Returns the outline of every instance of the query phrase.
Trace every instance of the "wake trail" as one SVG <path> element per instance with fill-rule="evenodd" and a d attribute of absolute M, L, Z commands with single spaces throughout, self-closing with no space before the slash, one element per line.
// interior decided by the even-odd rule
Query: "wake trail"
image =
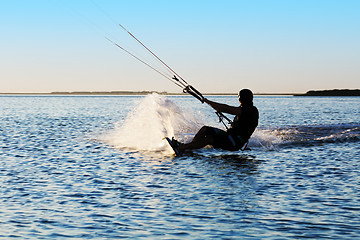
<path fill-rule="evenodd" d="M 265 127 L 257 129 L 250 140 L 249 146 L 262 147 L 268 150 L 277 150 L 281 148 L 304 147 L 318 145 L 323 145 L 329 143 L 333 143 L 360 142 L 360 123 L 345 123 L 343 124 L 314 125 L 304 125 L 290 126 L 275 128 L 267 128 Z"/>

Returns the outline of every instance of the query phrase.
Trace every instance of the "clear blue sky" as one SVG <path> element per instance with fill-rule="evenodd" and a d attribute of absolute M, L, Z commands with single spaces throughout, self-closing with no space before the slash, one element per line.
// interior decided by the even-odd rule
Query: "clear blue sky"
<path fill-rule="evenodd" d="M 217 0 L 183 0 L 179 1 L 159 0 L 20 0 L 0 1 L 0 27 L 1 31 L 0 46 L 0 92 L 98 91 L 136 90 L 150 90 L 176 92 L 182 91 L 178 87 L 116 47 L 104 38 L 108 37 L 150 63 L 154 63 L 131 37 L 116 24 L 120 23 L 126 27 L 186 80 L 203 92 L 236 92 L 242 88 L 249 88 L 256 92 L 305 92 L 311 89 L 360 88 L 360 1 L 356 0 Z"/>

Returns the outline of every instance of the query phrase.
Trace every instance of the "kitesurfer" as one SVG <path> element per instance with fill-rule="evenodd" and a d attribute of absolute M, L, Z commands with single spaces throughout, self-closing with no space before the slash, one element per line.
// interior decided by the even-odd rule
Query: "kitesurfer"
<path fill-rule="evenodd" d="M 259 113 L 257 108 L 253 104 L 253 94 L 251 90 L 247 89 L 242 89 L 238 94 L 240 106 L 232 106 L 225 104 L 215 102 L 204 98 L 204 102 L 208 104 L 218 112 L 227 113 L 235 116 L 235 117 L 230 127 L 227 131 L 213 127 L 207 126 L 203 126 L 194 137 L 191 142 L 185 144 L 179 142 L 173 138 L 171 141 L 175 151 L 176 152 L 180 153 L 186 150 L 203 148 L 208 145 L 225 150 L 236 151 L 241 149 L 248 141 L 250 137 L 255 130 L 258 124 Z"/>
<path fill-rule="evenodd" d="M 120 25 L 125 31 L 141 45 L 156 59 L 165 67 L 167 74 L 164 73 L 136 56 L 122 47 L 118 44 L 107 38 L 112 43 L 155 71 L 182 88 L 184 93 L 188 93 L 204 103 L 206 103 L 216 110 L 220 120 L 224 123 L 223 117 L 231 122 L 223 113 L 235 115 L 234 121 L 231 123 L 231 127 L 226 131 L 216 128 L 208 126 L 202 127 L 195 136 L 190 143 L 185 144 L 181 143 L 174 139 L 170 140 L 167 136 L 165 138 L 174 150 L 176 154 L 188 149 L 197 149 L 202 148 L 208 145 L 211 145 L 215 148 L 223 148 L 221 149 L 236 151 L 245 147 L 250 137 L 257 127 L 259 114 L 257 108 L 253 104 L 253 95 L 250 89 L 244 89 L 239 92 L 239 96 L 240 106 L 236 107 L 211 101 L 203 97 L 201 93 L 192 86 L 188 84 L 185 80 L 155 54 L 138 39 L 124 27 Z"/>

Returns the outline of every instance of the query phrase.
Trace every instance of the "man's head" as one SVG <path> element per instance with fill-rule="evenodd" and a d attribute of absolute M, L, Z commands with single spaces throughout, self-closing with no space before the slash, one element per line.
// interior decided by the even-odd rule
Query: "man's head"
<path fill-rule="evenodd" d="M 242 89 L 239 93 L 239 101 L 240 101 L 242 105 L 252 105 L 253 103 L 253 94 L 251 90 L 247 89 Z"/>

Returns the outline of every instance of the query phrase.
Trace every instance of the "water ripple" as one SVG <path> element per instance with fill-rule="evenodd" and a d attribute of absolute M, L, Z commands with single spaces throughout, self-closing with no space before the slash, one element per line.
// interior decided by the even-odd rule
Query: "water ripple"
<path fill-rule="evenodd" d="M 110 239 L 135 238 L 154 239 L 355 239 L 360 235 L 359 182 L 360 178 L 359 157 L 360 149 L 357 141 L 332 142 L 307 146 L 296 145 L 269 151 L 265 148 L 257 147 L 243 154 L 224 152 L 212 149 L 200 150 L 180 158 L 157 152 L 146 152 L 117 149 L 95 139 L 123 118 L 133 104 L 134 98 L 118 97 L 31 97 L 5 99 L 0 105 L 2 116 L 0 123 L 0 239 Z"/>

